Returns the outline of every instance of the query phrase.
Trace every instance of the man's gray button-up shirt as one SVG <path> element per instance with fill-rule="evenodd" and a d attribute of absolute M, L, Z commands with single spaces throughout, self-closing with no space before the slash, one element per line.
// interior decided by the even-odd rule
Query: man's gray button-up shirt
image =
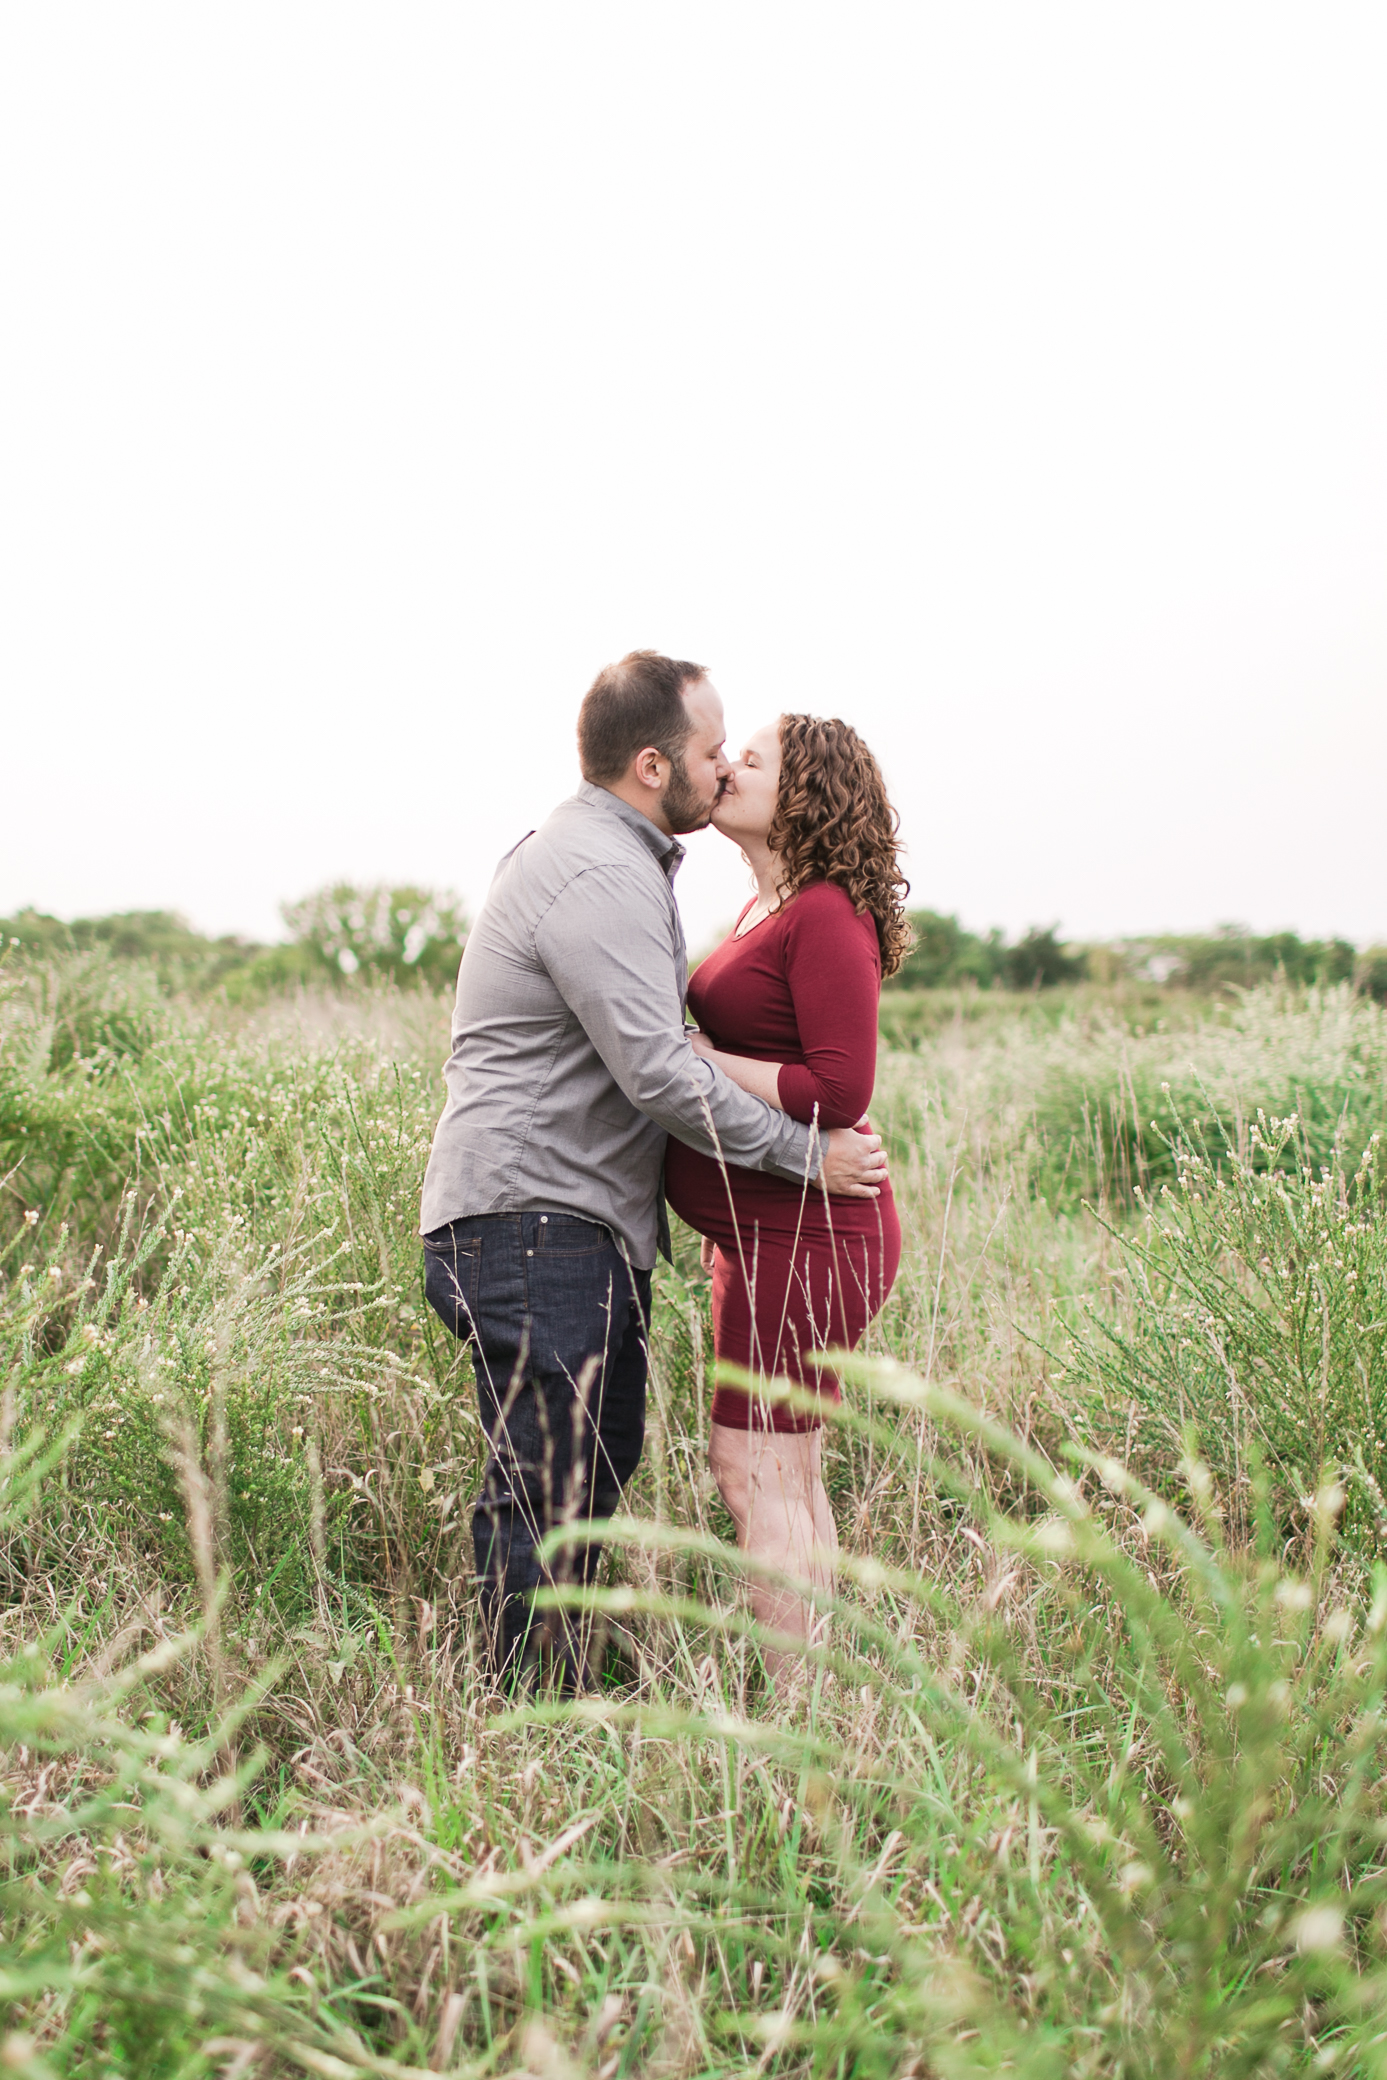
<path fill-rule="evenodd" d="M 684 850 L 640 813 L 603 788 L 586 783 L 502 860 L 461 960 L 446 1081 L 448 1098 L 435 1133 L 423 1191 L 420 1227 L 425 1234 L 463 1216 L 542 1209 L 571 1212 L 608 1225 L 625 1245 L 637 1269 L 654 1266 L 666 1134 L 739 1167 L 764 1170 L 798 1183 L 816 1177 L 822 1156 L 817 1134 L 737 1087 L 693 1053 L 683 1026 L 688 955 L 671 883 Z"/>

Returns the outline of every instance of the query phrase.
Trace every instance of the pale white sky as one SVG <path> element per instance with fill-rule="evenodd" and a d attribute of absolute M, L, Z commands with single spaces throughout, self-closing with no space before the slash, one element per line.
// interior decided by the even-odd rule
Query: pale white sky
<path fill-rule="evenodd" d="M 739 738 L 786 706 L 845 714 L 874 744 L 902 811 L 916 902 L 1015 930 L 1056 919 L 1073 936 L 1246 922 L 1387 939 L 1382 793 L 1387 729 L 1387 10 L 1373 4 L 804 4 L 312 4 L 67 4 L 0 15 L 0 685 L 0 910 L 180 906 L 202 927 L 277 935 L 277 903 L 331 878 L 426 880 L 481 898 L 496 856 L 572 787 L 575 704 L 599 664 L 641 643 L 708 663 Z M 722 840 L 695 839 L 682 893 L 695 940 L 738 907 L 745 871 Z"/>

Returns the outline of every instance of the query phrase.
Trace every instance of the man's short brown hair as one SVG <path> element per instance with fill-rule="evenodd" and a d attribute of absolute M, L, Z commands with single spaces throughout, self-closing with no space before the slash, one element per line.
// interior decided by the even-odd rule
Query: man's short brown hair
<path fill-rule="evenodd" d="M 602 669 L 581 704 L 577 729 L 580 764 L 584 779 L 596 785 L 609 785 L 621 778 L 638 752 L 652 747 L 677 764 L 693 727 L 683 696 L 684 687 L 705 677 L 706 667 L 687 661 L 674 660 L 654 650 L 639 650 Z"/>

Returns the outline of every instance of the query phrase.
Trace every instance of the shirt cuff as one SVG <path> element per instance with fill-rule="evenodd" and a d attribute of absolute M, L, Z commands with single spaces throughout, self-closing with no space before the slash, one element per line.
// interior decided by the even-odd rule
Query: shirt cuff
<path fill-rule="evenodd" d="M 822 1130 L 782 1114 L 780 1135 L 770 1157 L 759 1165 L 763 1170 L 796 1184 L 816 1181 L 821 1170 L 825 1144 Z"/>

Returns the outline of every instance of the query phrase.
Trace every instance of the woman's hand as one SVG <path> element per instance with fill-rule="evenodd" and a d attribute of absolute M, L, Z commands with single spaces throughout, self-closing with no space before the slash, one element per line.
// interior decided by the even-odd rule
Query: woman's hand
<path fill-rule="evenodd" d="M 710 1276 L 714 1273 L 714 1259 L 715 1245 L 712 1239 L 706 1236 L 701 1239 L 700 1256 L 700 1264 L 703 1271 Z"/>

